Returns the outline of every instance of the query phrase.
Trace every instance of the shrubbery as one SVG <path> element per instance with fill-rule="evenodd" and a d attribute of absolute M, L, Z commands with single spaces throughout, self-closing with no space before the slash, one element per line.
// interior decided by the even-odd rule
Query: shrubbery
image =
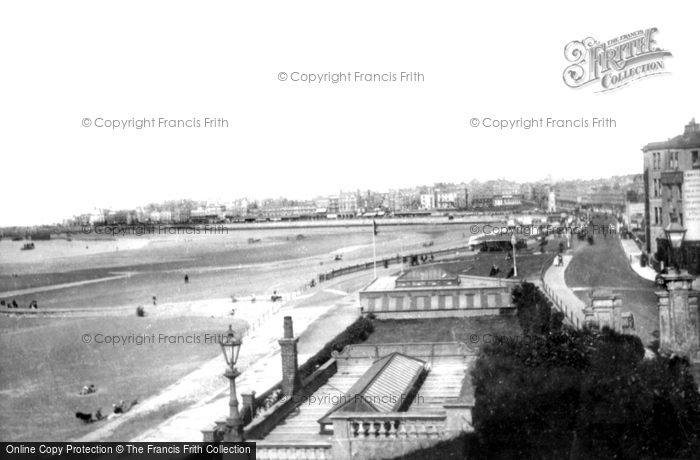
<path fill-rule="evenodd" d="M 619 334 L 609 329 L 580 331 L 561 325 L 561 318 L 541 292 L 533 284 L 525 283 L 514 290 L 514 296 L 520 321 L 527 340 L 494 344 L 485 348 L 472 373 L 476 402 L 473 414 L 476 440 L 469 445 L 467 458 L 691 458 L 700 450 L 700 394 L 685 361 L 660 358 L 645 361 L 643 345 L 637 336 Z"/>
<path fill-rule="evenodd" d="M 312 374 L 317 367 L 322 365 L 331 358 L 332 351 L 341 351 L 348 345 L 364 342 L 374 330 L 374 326 L 371 320 L 363 317 L 359 318 L 332 340 L 326 344 L 321 350 L 299 367 L 299 373 L 302 380 Z"/>

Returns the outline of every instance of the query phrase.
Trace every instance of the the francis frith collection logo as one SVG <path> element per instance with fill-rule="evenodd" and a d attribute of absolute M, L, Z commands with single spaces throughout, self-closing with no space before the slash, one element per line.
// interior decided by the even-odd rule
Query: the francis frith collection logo
<path fill-rule="evenodd" d="M 673 56 L 670 52 L 662 49 L 657 46 L 654 36 L 658 29 L 651 28 L 644 30 L 638 30 L 604 42 L 600 42 L 590 37 L 580 41 L 571 41 L 565 48 L 565 57 L 571 63 L 565 70 L 563 76 L 564 81 L 570 88 L 580 88 L 599 81 L 602 88 L 599 92 L 604 92 L 620 88 L 640 79 L 669 73 L 663 58 Z"/>

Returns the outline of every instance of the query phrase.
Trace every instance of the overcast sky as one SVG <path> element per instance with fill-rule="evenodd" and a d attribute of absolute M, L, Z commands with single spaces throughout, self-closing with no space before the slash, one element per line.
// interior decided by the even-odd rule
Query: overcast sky
<path fill-rule="evenodd" d="M 306 2 L 143 2 L 3 2 L 0 6 L 0 39 L 3 44 L 0 95 L 0 147 L 3 193 L 0 226 L 52 223 L 96 207 L 128 208 L 164 199 L 262 197 L 306 198 L 357 188 L 379 190 L 425 184 L 503 178 L 520 181 L 536 181 L 550 174 L 556 178 L 595 178 L 642 172 L 642 145 L 678 135 L 693 116 L 700 120 L 700 58 L 696 27 L 700 4 L 645 2 L 536 3 L 532 2 L 412 2 L 400 1 Z M 602 41 L 654 26 L 657 46 L 674 54 L 665 60 L 668 75 L 644 79 L 612 93 L 598 94 L 600 83 L 576 91 L 563 84 L 566 44 L 589 37 Z M 572 119 L 613 118 L 617 128 L 496 129 L 470 126 L 471 118 L 503 119 L 538 118 Z M 279 80 L 278 74 L 342 72 L 383 73 L 422 72 L 424 82 L 305 83 Z M 223 117 L 229 128 L 190 128 L 112 129 L 94 127 L 95 119 L 161 118 L 186 120 Z M 84 117 L 94 124 L 84 128 Z"/>

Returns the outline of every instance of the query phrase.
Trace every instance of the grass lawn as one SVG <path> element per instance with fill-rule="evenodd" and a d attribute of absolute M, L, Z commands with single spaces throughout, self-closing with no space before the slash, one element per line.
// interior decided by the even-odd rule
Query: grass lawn
<path fill-rule="evenodd" d="M 171 318 L 134 317 L 57 319 L 0 317 L 0 348 L 4 351 L 0 356 L 0 396 L 0 439 L 7 441 L 63 441 L 85 435 L 97 425 L 86 425 L 75 418 L 75 411 L 92 412 L 100 407 L 107 416 L 111 411 L 111 404 L 122 400 L 143 399 L 157 393 L 221 353 L 217 343 L 204 343 L 206 334 L 214 335 L 224 333 L 232 319 L 203 317 Z M 93 340 L 87 344 L 82 339 L 83 334 L 127 337 L 140 335 L 155 336 L 155 343 L 100 344 Z M 199 337 L 200 343 L 171 343 L 169 338 L 161 340 L 160 334 L 170 337 Z M 90 395 L 78 396 L 81 386 L 93 383 L 99 391 Z M 234 327 L 240 331 L 244 324 L 233 320 Z"/>
<path fill-rule="evenodd" d="M 505 278 L 508 272 L 513 265 L 512 260 L 506 260 L 506 252 L 484 252 L 476 255 L 467 257 L 454 261 L 441 263 L 440 266 L 453 273 L 457 274 L 477 276 L 488 276 L 491 269 L 494 264 L 500 267 L 500 271 L 496 277 Z M 550 264 L 553 254 L 534 254 L 532 249 L 521 250 L 516 252 L 516 258 L 518 273 L 518 278 L 524 278 L 539 277 L 541 271 L 544 266 Z M 551 248 L 556 247 L 550 242 Z"/>

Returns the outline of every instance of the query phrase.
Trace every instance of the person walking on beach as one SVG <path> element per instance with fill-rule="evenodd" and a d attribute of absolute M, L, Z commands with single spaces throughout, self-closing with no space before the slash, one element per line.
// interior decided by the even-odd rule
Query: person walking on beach
<path fill-rule="evenodd" d="M 154 296 L 152 297 L 153 303 L 154 307 L 155 306 L 157 302 L 156 301 L 156 296 Z"/>
<path fill-rule="evenodd" d="M 187 274 L 186 274 L 184 278 L 185 285 L 186 284 L 189 282 L 189 278 Z"/>

